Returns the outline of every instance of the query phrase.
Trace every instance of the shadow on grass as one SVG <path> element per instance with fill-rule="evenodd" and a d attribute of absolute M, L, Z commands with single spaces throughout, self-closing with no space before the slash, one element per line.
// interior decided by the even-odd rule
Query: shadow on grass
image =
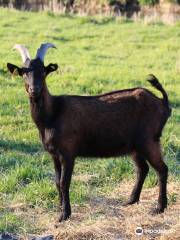
<path fill-rule="evenodd" d="M 89 18 L 85 20 L 85 18 L 83 23 L 90 23 L 96 25 L 105 25 L 115 21 L 115 18 L 111 17 L 113 18 L 108 17 L 108 18 L 97 19 L 93 18 Z"/>
<path fill-rule="evenodd" d="M 71 217 L 71 221 L 76 220 L 82 221 L 86 219 L 91 215 L 94 219 L 102 216 L 114 217 L 113 216 L 119 217 L 119 216 L 123 217 L 121 208 L 126 200 L 125 199 L 127 198 L 123 197 L 119 196 L 120 197 L 113 198 L 102 196 L 90 196 L 92 197 L 88 197 L 84 202 L 85 203 L 84 207 L 76 205 L 73 204 L 73 213 Z M 88 214 L 89 209 L 89 207 L 87 212 L 87 210 L 85 206 L 87 204 L 90 208 L 91 210 Z"/>
<path fill-rule="evenodd" d="M 48 10 L 47 14 L 49 17 L 56 18 L 61 18 L 59 17 L 64 18 L 71 19 L 75 19 L 78 18 L 74 15 L 66 13 L 65 15 L 65 13 L 57 14 L 53 12 L 49 11 Z"/>
<path fill-rule="evenodd" d="M 89 18 L 84 21 L 84 23 L 91 23 L 95 25 L 105 25 L 116 21 L 116 18 L 114 17 L 105 17 L 107 18 L 103 18 L 97 19 L 99 18 L 95 19 L 97 18 Z M 128 24 L 133 22 L 133 20 L 129 18 L 123 18 L 119 20 L 121 21 L 120 22 Z"/>
<path fill-rule="evenodd" d="M 36 152 L 42 151 L 42 148 L 40 144 L 33 144 L 35 143 L 29 144 L 21 142 L 18 142 L 10 140 L 0 140 L 0 149 L 4 150 L 5 151 L 9 150 L 13 150 L 31 154 L 34 153 L 38 153 Z"/>
<path fill-rule="evenodd" d="M 97 38 L 99 36 L 97 35 L 86 35 L 82 36 L 78 36 L 73 39 L 68 38 L 61 36 L 62 37 L 50 36 L 48 37 L 56 41 L 64 42 L 64 43 L 76 40 L 91 39 Z"/>
<path fill-rule="evenodd" d="M 51 37 L 50 35 L 50 38 L 56 41 L 67 42 L 71 41 L 71 40 L 65 37 Z"/>
<path fill-rule="evenodd" d="M 1 69 L 0 67 L 0 75 L 6 75 L 7 74 L 7 70 Z"/>

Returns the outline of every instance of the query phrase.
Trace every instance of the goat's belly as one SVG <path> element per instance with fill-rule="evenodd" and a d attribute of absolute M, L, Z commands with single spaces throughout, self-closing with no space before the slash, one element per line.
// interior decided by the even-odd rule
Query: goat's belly
<path fill-rule="evenodd" d="M 94 141 L 90 141 L 86 142 L 80 147 L 78 156 L 89 157 L 110 157 L 124 155 L 131 153 L 133 150 L 133 144 L 129 143 L 131 142 L 127 143 L 126 141 L 122 141 L 115 139 L 117 140 L 116 142 L 114 138 L 112 141 L 100 141 L 100 142 L 95 139 Z"/>

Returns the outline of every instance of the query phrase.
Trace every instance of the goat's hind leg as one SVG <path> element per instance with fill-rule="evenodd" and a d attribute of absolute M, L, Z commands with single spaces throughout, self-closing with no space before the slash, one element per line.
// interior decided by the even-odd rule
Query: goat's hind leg
<path fill-rule="evenodd" d="M 148 173 L 149 169 L 149 167 L 144 157 L 140 154 L 136 152 L 134 153 L 133 153 L 132 157 L 134 161 L 136 168 L 136 170 L 137 176 L 135 185 L 130 196 L 130 199 L 123 205 L 130 205 L 139 202 L 140 195 L 143 185 L 145 179 Z"/>
<path fill-rule="evenodd" d="M 158 204 L 156 208 L 151 210 L 151 213 L 154 214 L 162 213 L 167 206 L 167 184 L 168 172 L 168 168 L 166 164 L 164 163 L 161 152 L 161 148 L 159 142 L 152 142 L 148 144 L 147 154 L 147 158 L 152 167 L 154 168 L 157 174 L 159 182 L 159 191 Z"/>

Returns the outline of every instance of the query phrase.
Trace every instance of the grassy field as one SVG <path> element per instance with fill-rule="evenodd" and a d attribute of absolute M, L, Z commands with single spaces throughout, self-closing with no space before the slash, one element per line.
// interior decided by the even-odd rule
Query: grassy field
<path fill-rule="evenodd" d="M 179 200 L 180 146 L 180 28 L 180 23 L 173 26 L 166 26 L 160 23 L 150 25 L 146 25 L 141 22 L 126 21 L 122 19 L 57 16 L 49 13 L 31 13 L 0 9 L 0 126 L 0 231 L 19 233 L 25 236 L 29 234 L 54 233 L 58 239 L 119 239 L 135 239 L 134 229 L 144 224 L 150 228 L 156 226 L 173 228 L 177 237 Z M 154 91 L 145 80 L 147 74 L 152 73 L 158 77 L 168 93 L 173 110 L 172 116 L 169 120 L 163 133 L 162 142 L 164 158 L 170 170 L 168 194 L 169 200 L 169 210 L 160 216 L 152 218 L 147 214 L 151 205 L 156 203 L 158 191 L 157 184 L 157 178 L 152 170 L 145 183 L 142 198 L 142 204 L 125 208 L 122 207 L 122 201 L 128 198 L 135 178 L 133 167 L 129 157 L 102 159 L 77 159 L 71 186 L 71 200 L 73 208 L 72 218 L 69 222 L 61 223 L 59 229 L 54 227 L 57 214 L 58 197 L 55 187 L 53 165 L 49 155 L 45 153 L 40 143 L 37 130 L 30 116 L 29 105 L 22 78 L 10 77 L 6 67 L 7 61 L 21 66 L 20 54 L 11 50 L 15 43 L 21 43 L 27 46 L 33 58 L 37 49 L 42 42 L 52 42 L 57 46 L 57 50 L 49 50 L 45 60 L 46 65 L 51 62 L 59 64 L 60 68 L 57 73 L 53 73 L 47 80 L 51 94 L 78 94 L 87 95 L 101 93 L 113 90 L 138 86 L 143 86 Z"/>

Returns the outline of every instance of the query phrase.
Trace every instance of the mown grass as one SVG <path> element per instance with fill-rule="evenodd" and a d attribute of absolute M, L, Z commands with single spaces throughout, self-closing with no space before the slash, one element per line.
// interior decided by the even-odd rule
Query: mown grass
<path fill-rule="evenodd" d="M 51 62 L 59 64 L 60 68 L 57 72 L 48 77 L 47 81 L 51 94 L 80 94 L 85 95 L 101 93 L 113 90 L 138 86 L 144 86 L 154 91 L 145 80 L 146 74 L 153 73 L 158 77 L 168 93 L 173 109 L 172 116 L 165 128 L 162 139 L 163 153 L 170 170 L 170 179 L 179 179 L 180 145 L 180 101 L 179 97 L 180 87 L 180 25 L 168 26 L 161 24 L 145 25 L 141 22 L 134 22 L 111 18 L 96 18 L 67 16 L 62 16 L 46 13 L 33 13 L 10 10 L 0 9 L 0 44 L 1 48 L 0 55 L 0 171 L 1 175 L 0 182 L 0 231 L 21 232 L 35 232 L 40 231 L 38 226 L 30 224 L 28 218 L 20 215 L 14 210 L 13 206 L 20 203 L 25 205 L 27 209 L 41 208 L 50 211 L 57 211 L 58 199 L 54 183 L 54 174 L 53 165 L 49 155 L 45 153 L 40 143 L 37 130 L 30 117 L 29 106 L 22 79 L 18 77 L 11 77 L 7 72 L 6 63 L 9 62 L 20 65 L 21 59 L 18 53 L 11 50 L 15 43 L 21 43 L 27 46 L 33 58 L 37 49 L 42 42 L 52 42 L 57 46 L 57 50 L 49 50 L 45 60 L 46 65 Z M 86 159 L 78 158 L 71 187 L 71 200 L 73 204 L 82 205 L 86 203 L 90 197 L 108 194 L 124 178 L 130 179 L 135 177 L 132 163 L 128 157 L 113 159 Z M 157 178 L 152 170 L 145 183 L 145 187 L 154 187 L 157 183 Z"/>

